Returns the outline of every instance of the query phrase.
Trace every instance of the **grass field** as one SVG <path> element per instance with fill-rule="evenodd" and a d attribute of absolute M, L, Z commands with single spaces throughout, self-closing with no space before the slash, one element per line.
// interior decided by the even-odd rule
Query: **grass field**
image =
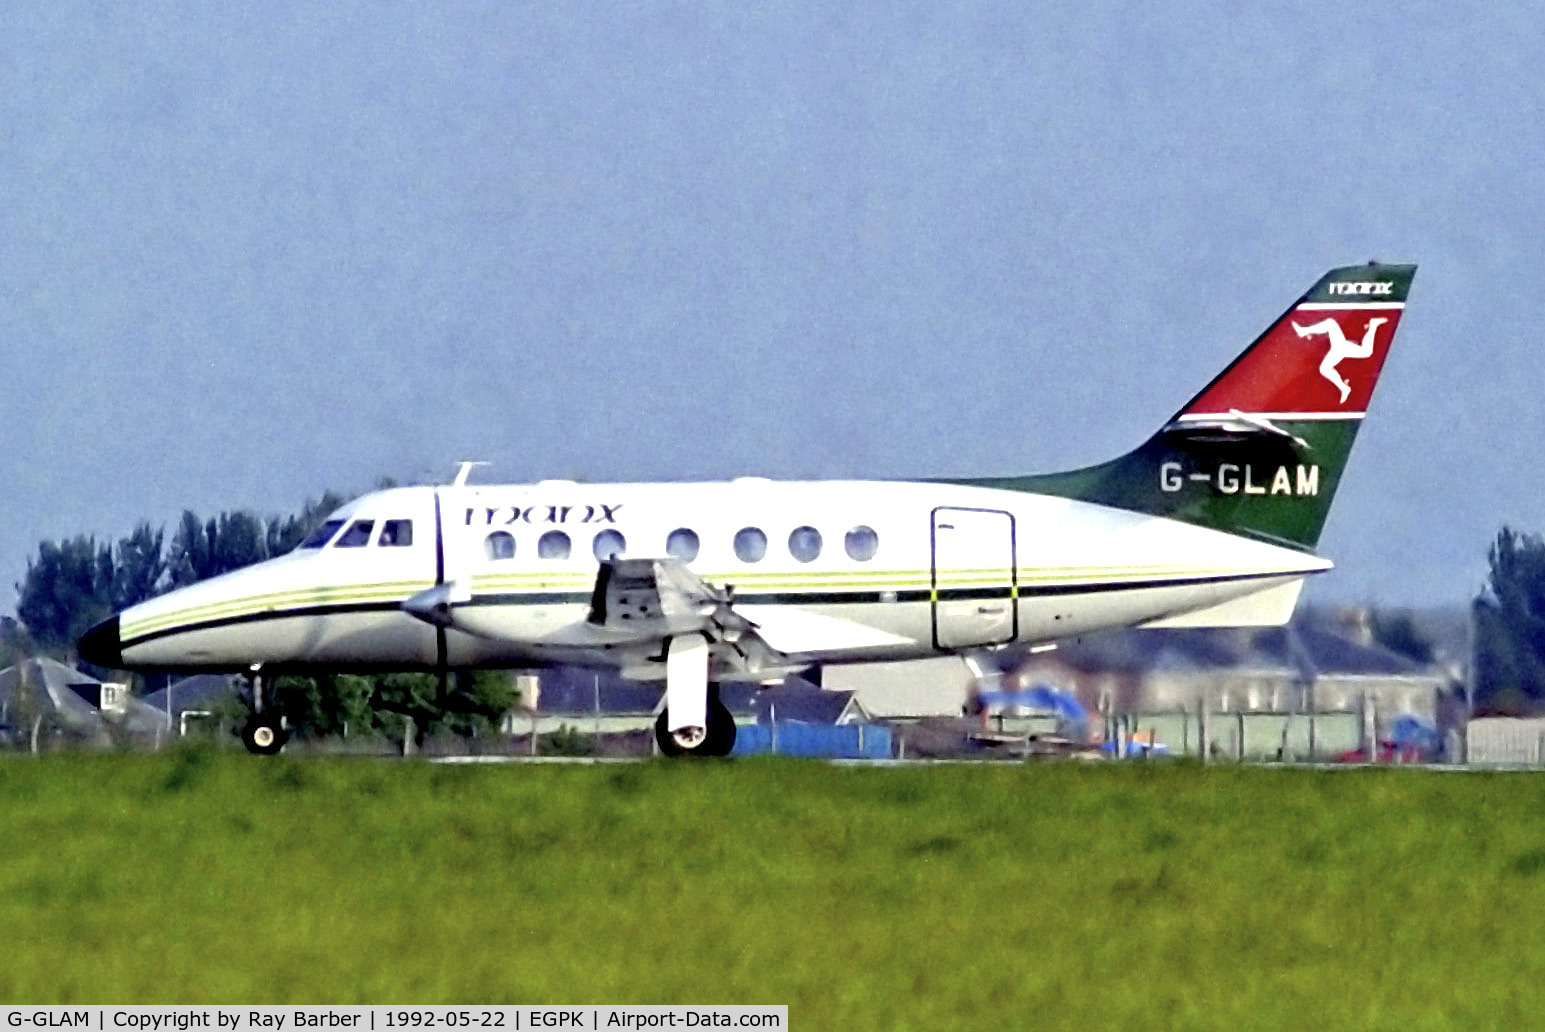
<path fill-rule="evenodd" d="M 374 760 L 258 759 L 222 753 L 0 757 L 0 1001 L 30 1003 L 786 1003 L 798 1028 L 1524 1028 L 1545 1022 L 1545 781 L 1533 775 L 1210 768 L 1180 765 L 845 768 L 785 761 L 617 766 L 446 767 Z"/>

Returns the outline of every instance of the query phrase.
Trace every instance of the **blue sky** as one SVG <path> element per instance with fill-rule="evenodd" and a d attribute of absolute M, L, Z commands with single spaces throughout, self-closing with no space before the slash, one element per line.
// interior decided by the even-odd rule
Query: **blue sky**
<path fill-rule="evenodd" d="M 1371 259 L 1420 263 L 1410 305 L 1321 547 L 1339 566 L 1310 589 L 1317 601 L 1463 604 L 1483 583 L 1487 545 L 1502 525 L 1545 530 L 1538 452 L 1545 437 L 1545 364 L 1538 355 L 1545 186 L 1541 8 L 1501 4 L 1477 14 L 1446 4 L 1175 5 L 782 4 L 342 3 L 266 5 L 17 3 L 0 10 L 0 335 L 6 360 L 0 574 L 15 582 L 42 538 L 124 535 L 141 518 L 172 525 L 182 509 L 290 512 L 323 491 L 450 476 L 460 458 L 492 459 L 486 480 L 965 476 L 1046 471 L 1094 462 L 1136 446 L 1328 267 Z"/>

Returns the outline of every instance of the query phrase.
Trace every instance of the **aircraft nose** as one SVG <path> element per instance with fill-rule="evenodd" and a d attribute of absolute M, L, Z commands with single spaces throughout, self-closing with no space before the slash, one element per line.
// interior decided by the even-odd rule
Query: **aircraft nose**
<path fill-rule="evenodd" d="M 122 658 L 119 615 L 115 615 L 93 626 L 82 635 L 77 644 L 77 652 L 81 659 L 96 666 L 111 669 L 122 668 Z"/>

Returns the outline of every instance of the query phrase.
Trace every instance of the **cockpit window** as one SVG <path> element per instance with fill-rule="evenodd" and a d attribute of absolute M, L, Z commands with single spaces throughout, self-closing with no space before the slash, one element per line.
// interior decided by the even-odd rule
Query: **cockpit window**
<path fill-rule="evenodd" d="M 384 522 L 378 544 L 384 547 L 409 547 L 413 544 L 412 521 L 407 519 L 395 519 Z"/>
<path fill-rule="evenodd" d="M 340 519 L 335 519 L 327 521 L 316 529 L 301 542 L 297 549 L 320 549 L 332 538 L 343 525 L 345 521 Z"/>
<path fill-rule="evenodd" d="M 356 520 L 339 538 L 333 547 L 362 547 L 369 544 L 374 526 L 374 520 Z"/>

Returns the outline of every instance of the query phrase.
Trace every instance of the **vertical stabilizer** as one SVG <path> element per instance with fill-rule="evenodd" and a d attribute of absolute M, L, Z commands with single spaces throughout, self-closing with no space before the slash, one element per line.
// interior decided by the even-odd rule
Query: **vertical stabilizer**
<path fill-rule="evenodd" d="M 1064 473 L 971 482 L 1062 496 L 1152 514 L 1307 549 L 1316 544 L 1399 323 L 1416 266 L 1372 264 L 1332 269 L 1140 448 L 1108 463 Z"/>

